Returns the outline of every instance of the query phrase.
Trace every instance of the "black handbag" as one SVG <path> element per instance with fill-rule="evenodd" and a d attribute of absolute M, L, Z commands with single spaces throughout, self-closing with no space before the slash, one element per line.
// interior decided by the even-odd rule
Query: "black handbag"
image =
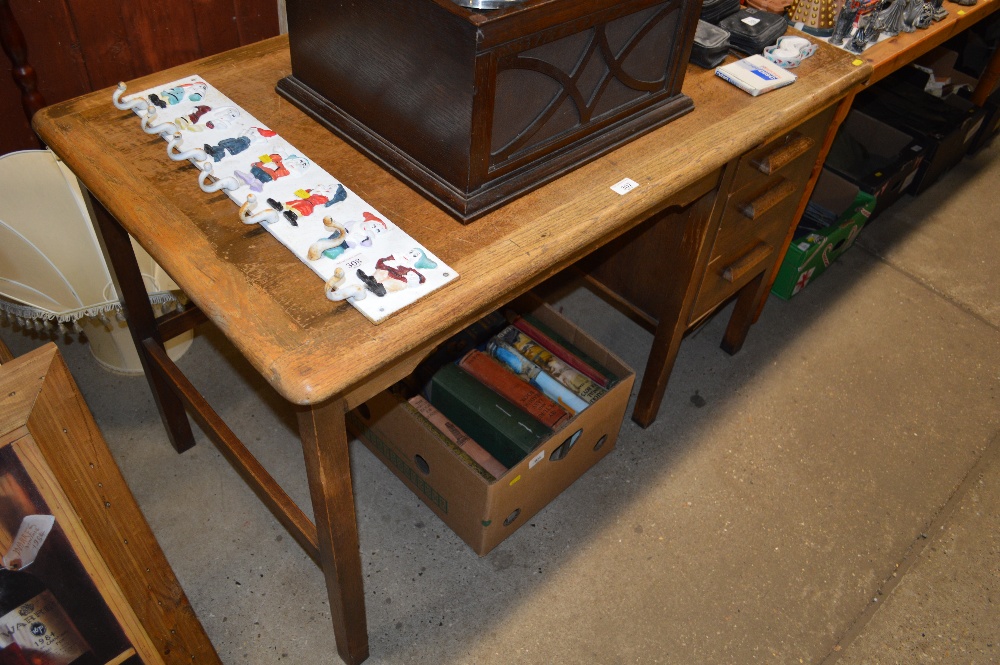
<path fill-rule="evenodd" d="M 740 10 L 740 0 L 704 0 L 701 8 L 700 19 L 709 23 L 718 25 L 719 21 L 728 16 Z"/>
<path fill-rule="evenodd" d="M 776 14 L 752 8 L 744 8 L 720 21 L 719 26 L 730 33 L 729 43 L 733 48 L 750 55 L 762 53 L 764 48 L 775 43 L 778 38 L 786 32 L 788 24 L 785 18 Z"/>
<path fill-rule="evenodd" d="M 730 34 L 724 29 L 703 20 L 699 20 L 694 38 L 690 60 L 694 64 L 707 69 L 713 68 L 722 63 L 728 53 L 730 46 L 729 40 Z"/>

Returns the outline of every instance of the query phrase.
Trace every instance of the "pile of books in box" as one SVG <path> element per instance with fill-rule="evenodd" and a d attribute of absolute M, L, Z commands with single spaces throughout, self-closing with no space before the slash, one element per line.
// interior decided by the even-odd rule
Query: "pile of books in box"
<path fill-rule="evenodd" d="M 601 398 L 618 381 L 618 377 L 533 316 L 495 312 L 451 338 L 417 368 L 411 380 L 409 404 L 447 438 L 496 479 L 523 459 L 579 413 Z"/>

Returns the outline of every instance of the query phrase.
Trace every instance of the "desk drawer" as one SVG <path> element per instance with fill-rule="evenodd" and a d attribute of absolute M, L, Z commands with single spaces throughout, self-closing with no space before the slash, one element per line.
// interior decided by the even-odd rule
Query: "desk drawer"
<path fill-rule="evenodd" d="M 825 131 L 829 125 L 834 109 L 830 108 L 762 146 L 750 151 L 739 160 L 736 175 L 712 247 L 706 271 L 690 314 L 689 324 L 699 320 L 734 294 L 756 275 L 771 268 L 776 261 L 815 163 Z"/>
<path fill-rule="evenodd" d="M 789 225 L 802 193 L 802 185 L 781 177 L 768 182 L 768 186 L 761 192 L 750 190 L 732 198 L 727 205 L 699 293 L 691 313 L 691 322 L 696 321 L 733 295 L 755 275 L 770 268 L 776 260 Z M 757 194 L 749 198 L 745 194 Z"/>
<path fill-rule="evenodd" d="M 710 263 L 738 254 L 751 240 L 768 238 L 777 231 L 784 230 L 800 199 L 803 187 L 801 183 L 778 176 L 770 178 L 760 186 L 742 189 L 728 199 L 711 252 Z"/>
<path fill-rule="evenodd" d="M 787 178 L 806 181 L 813 166 L 826 129 L 832 117 L 833 109 L 821 113 L 782 135 L 749 152 L 740 159 L 734 183 L 734 191 L 743 188 L 759 188 L 769 179 L 779 174 Z"/>

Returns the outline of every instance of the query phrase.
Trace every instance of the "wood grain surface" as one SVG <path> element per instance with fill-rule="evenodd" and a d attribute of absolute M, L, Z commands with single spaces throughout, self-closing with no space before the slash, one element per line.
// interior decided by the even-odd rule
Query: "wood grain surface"
<path fill-rule="evenodd" d="M 164 141 L 141 132 L 137 116 L 113 107 L 110 88 L 42 110 L 35 118 L 35 128 L 84 183 L 277 390 L 293 403 L 310 404 L 352 391 L 392 366 L 395 359 L 425 352 L 430 345 L 528 289 L 664 208 L 694 200 L 688 189 L 742 153 L 807 118 L 871 75 L 868 65 L 853 66 L 848 53 L 823 44 L 800 68 L 796 84 L 755 98 L 715 77 L 712 71 L 690 67 L 683 90 L 695 101 L 695 111 L 464 227 L 386 171 L 366 159 L 273 92 L 277 81 L 290 73 L 287 39 L 279 37 L 129 82 L 135 91 L 197 73 L 302 151 L 462 274 L 458 280 L 376 327 L 347 304 L 326 301 L 316 275 L 262 229 L 238 223 L 235 206 L 222 194 L 206 195 L 197 188 L 195 167 L 166 159 Z M 609 187 L 627 176 L 640 185 L 623 197 Z"/>

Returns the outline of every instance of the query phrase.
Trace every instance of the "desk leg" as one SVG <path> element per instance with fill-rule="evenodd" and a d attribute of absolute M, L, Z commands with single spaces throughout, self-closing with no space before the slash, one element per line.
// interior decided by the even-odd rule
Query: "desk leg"
<path fill-rule="evenodd" d="M 1000 47 L 993 52 L 986 68 L 976 85 L 971 98 L 971 101 L 978 106 L 982 107 L 1000 79 Z"/>
<path fill-rule="evenodd" d="M 736 170 L 735 163 L 730 163 L 724 170 L 717 189 L 699 200 L 690 207 L 681 249 L 672 266 L 679 278 L 687 280 L 685 289 L 665 289 L 657 319 L 655 334 L 632 415 L 633 421 L 645 428 L 655 420 L 682 340 L 687 329 L 693 304 L 701 282 L 693 277 L 704 274 L 714 238 L 707 238 L 709 231 L 717 229 L 727 198 L 718 192 L 729 192 Z"/>
<path fill-rule="evenodd" d="M 345 422 L 346 406 L 343 400 L 335 399 L 322 404 L 298 408 L 298 417 L 319 547 L 319 561 L 325 577 L 338 653 L 347 664 L 354 665 L 365 660 L 369 654 L 361 561 Z"/>
<path fill-rule="evenodd" d="M 754 316 L 761 301 L 767 294 L 762 293 L 769 270 L 760 273 L 740 290 L 735 303 L 734 310 L 731 316 L 720 347 L 729 354 L 734 356 L 742 347 L 751 326 L 754 322 Z"/>
<path fill-rule="evenodd" d="M 183 402 L 174 392 L 156 364 L 150 362 L 143 340 L 150 339 L 162 348 L 163 343 L 128 233 L 123 228 L 95 197 L 86 192 L 85 199 L 93 219 L 97 222 L 101 244 L 108 261 L 114 285 L 120 297 L 130 333 L 171 443 L 177 452 L 182 452 L 194 446 L 194 438 Z"/>

